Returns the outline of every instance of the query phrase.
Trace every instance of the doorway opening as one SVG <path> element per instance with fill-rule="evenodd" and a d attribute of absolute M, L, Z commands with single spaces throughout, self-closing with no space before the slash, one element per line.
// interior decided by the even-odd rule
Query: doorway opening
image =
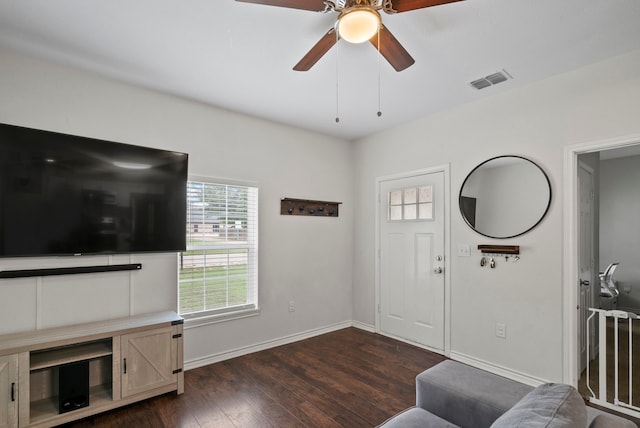
<path fill-rule="evenodd" d="M 566 245 L 564 253 L 564 322 L 565 342 L 564 381 L 578 387 L 583 396 L 597 404 L 638 417 L 640 413 L 640 407 L 634 408 L 640 401 L 640 382 L 629 382 L 631 372 L 640 372 L 640 319 L 633 325 L 626 314 L 632 300 L 618 297 L 619 285 L 604 271 L 614 264 L 623 265 L 618 258 L 624 257 L 624 243 L 612 236 L 610 224 L 617 224 L 617 228 L 640 228 L 640 219 L 636 227 L 616 219 L 626 209 L 619 201 L 619 185 L 611 182 L 616 178 L 610 171 L 625 173 L 617 162 L 640 162 L 640 134 L 592 143 L 567 147 L 565 153 L 564 241 Z M 640 297 L 640 269 L 636 288 L 627 282 L 625 290 L 637 289 Z M 634 191 L 634 197 L 640 205 L 640 191 Z M 627 237 L 634 234 L 628 230 L 618 230 Z M 629 351 L 637 347 L 639 351 L 632 357 Z M 638 341 L 628 346 L 638 332 Z M 640 298 L 635 310 L 640 314 Z M 590 375 L 587 385 L 587 370 Z M 628 320 L 621 324 L 621 318 Z M 618 329 L 623 323 L 626 327 Z"/>

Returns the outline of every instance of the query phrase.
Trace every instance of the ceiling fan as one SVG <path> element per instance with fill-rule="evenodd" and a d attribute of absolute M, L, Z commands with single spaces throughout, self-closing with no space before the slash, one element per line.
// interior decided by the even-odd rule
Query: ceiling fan
<path fill-rule="evenodd" d="M 456 2 L 462 0 L 235 0 L 241 2 L 284 7 L 320 12 L 335 12 L 339 14 L 335 26 L 328 31 L 292 69 L 299 71 L 307 71 L 341 38 L 352 43 L 360 43 L 369 41 L 392 66 L 397 71 L 402 71 L 416 62 L 381 21 L 380 10 L 392 14 Z"/>

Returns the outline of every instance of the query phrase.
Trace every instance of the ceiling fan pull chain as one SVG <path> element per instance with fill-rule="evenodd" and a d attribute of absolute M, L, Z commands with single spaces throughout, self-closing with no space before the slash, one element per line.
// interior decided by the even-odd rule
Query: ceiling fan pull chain
<path fill-rule="evenodd" d="M 383 0 L 381 6 L 382 10 L 389 14 L 394 14 L 398 12 L 393 8 L 393 4 L 392 0 Z"/>
<path fill-rule="evenodd" d="M 378 43 L 377 42 L 378 51 L 377 65 L 378 71 L 378 107 L 377 116 L 380 117 L 382 116 L 381 107 L 381 69 L 380 64 L 381 62 L 380 57 L 381 59 L 380 48 L 381 44 L 380 37 L 380 30 L 379 28 L 377 33 Z"/>
<path fill-rule="evenodd" d="M 339 45 L 338 40 L 339 42 L 339 35 L 337 30 L 336 33 L 336 51 L 335 49 L 336 54 L 335 59 L 336 57 L 336 115 L 335 122 L 338 123 L 340 122 L 339 113 Z"/>

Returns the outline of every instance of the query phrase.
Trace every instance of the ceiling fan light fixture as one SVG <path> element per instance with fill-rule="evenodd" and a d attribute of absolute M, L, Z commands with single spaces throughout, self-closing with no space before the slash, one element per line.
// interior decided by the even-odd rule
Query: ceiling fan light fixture
<path fill-rule="evenodd" d="M 345 12 L 339 17 L 338 24 L 338 32 L 341 38 L 350 43 L 356 44 L 365 42 L 371 39 L 378 31 L 380 27 L 380 17 L 377 11 L 367 7 L 358 7 L 358 8 Z"/>

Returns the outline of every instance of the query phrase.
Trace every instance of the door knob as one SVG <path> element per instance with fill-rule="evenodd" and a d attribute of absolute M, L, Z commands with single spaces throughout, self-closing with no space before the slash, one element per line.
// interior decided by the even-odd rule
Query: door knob
<path fill-rule="evenodd" d="M 434 273 L 437 274 L 441 274 L 443 273 L 443 269 L 442 267 L 438 267 L 434 269 Z"/>
<path fill-rule="evenodd" d="M 580 280 L 580 285 L 583 286 L 588 286 L 590 285 L 590 281 L 588 280 Z"/>

